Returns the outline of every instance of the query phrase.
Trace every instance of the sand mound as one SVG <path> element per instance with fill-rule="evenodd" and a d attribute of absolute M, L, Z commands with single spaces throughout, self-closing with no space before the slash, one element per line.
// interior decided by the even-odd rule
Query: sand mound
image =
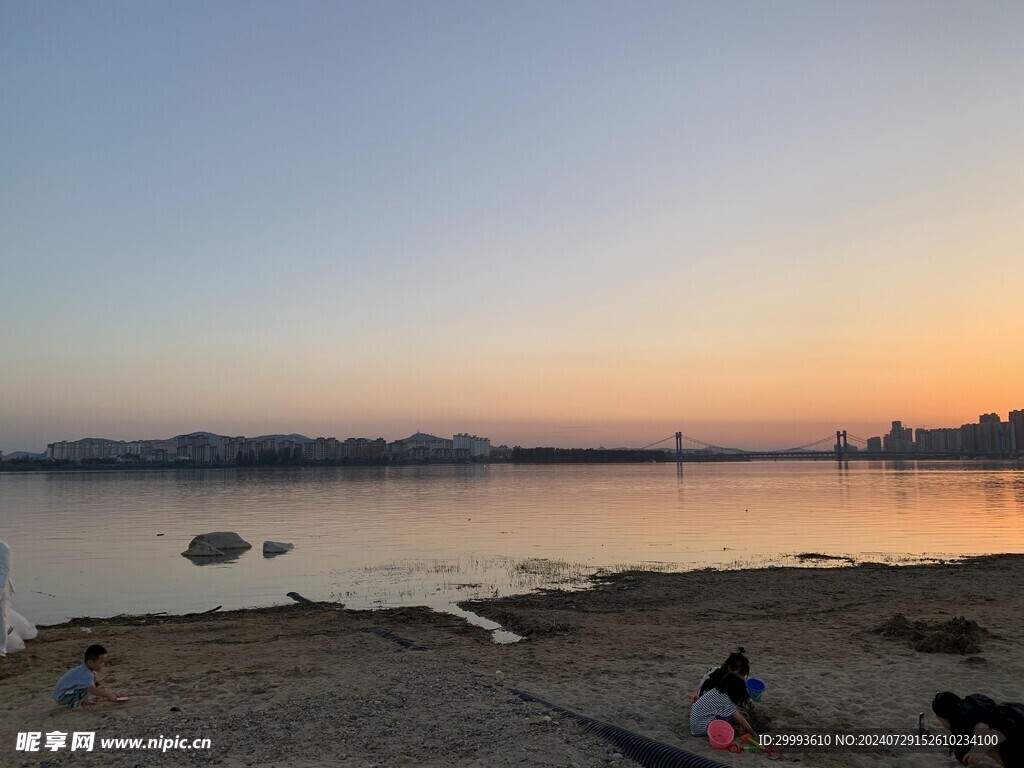
<path fill-rule="evenodd" d="M 966 655 L 980 653 L 979 640 L 991 634 L 975 622 L 960 616 L 944 622 L 931 623 L 922 621 L 912 622 L 901 613 L 897 613 L 889 620 L 875 630 L 876 634 L 906 642 L 914 650 L 927 653 L 942 653 Z"/>

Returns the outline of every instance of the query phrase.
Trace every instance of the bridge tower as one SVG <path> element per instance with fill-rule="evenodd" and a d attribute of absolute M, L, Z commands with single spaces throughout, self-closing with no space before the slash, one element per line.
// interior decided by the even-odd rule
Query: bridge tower
<path fill-rule="evenodd" d="M 835 448 L 837 460 L 841 461 L 845 460 L 847 451 L 847 431 L 843 430 L 841 431 L 837 430 Z"/>
<path fill-rule="evenodd" d="M 682 461 L 682 433 L 677 431 L 675 434 L 675 440 L 676 458 L 677 462 Z"/>

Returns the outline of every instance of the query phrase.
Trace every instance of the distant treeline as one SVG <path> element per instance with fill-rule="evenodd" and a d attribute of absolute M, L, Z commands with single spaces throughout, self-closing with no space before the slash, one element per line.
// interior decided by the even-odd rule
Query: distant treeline
<path fill-rule="evenodd" d="M 526 448 L 516 447 L 512 449 L 512 461 L 527 463 L 620 463 L 661 462 L 668 461 L 669 457 L 664 451 L 656 450 L 559 448 L 547 447 Z"/>

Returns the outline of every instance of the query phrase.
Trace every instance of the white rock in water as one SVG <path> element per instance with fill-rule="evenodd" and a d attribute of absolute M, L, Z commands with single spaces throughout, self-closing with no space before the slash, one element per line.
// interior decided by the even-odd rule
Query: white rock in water
<path fill-rule="evenodd" d="M 495 679 L 498 684 L 502 684 L 504 682 L 505 676 L 501 670 L 497 670 L 495 673 Z"/>
<path fill-rule="evenodd" d="M 292 543 L 287 543 L 271 541 L 265 541 L 263 544 L 263 554 L 278 554 L 288 552 L 295 548 Z"/>
<path fill-rule="evenodd" d="M 181 553 L 183 556 L 192 558 L 207 557 L 220 557 L 224 556 L 224 552 L 216 548 L 205 542 L 201 541 L 194 541 L 186 551 Z"/>
<path fill-rule="evenodd" d="M 190 548 L 199 543 L 205 543 L 216 549 L 223 551 L 241 549 L 249 549 L 253 546 L 243 539 L 235 532 L 210 532 L 212 533 L 200 534 L 193 538 L 189 546 Z"/>

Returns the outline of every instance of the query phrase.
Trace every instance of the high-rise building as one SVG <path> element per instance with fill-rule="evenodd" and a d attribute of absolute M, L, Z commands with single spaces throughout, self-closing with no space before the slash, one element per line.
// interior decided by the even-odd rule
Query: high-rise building
<path fill-rule="evenodd" d="M 166 461 L 175 456 L 177 444 L 174 440 L 165 440 L 117 441 L 94 438 L 86 438 L 75 441 L 57 441 L 48 445 L 46 454 L 48 459 L 80 462 L 101 459 L 131 460 L 152 462 L 157 461 Z"/>
<path fill-rule="evenodd" d="M 483 438 L 465 433 L 460 433 L 453 436 L 453 458 L 462 459 L 485 458 L 490 456 L 490 442 L 489 438 Z"/>
<path fill-rule="evenodd" d="M 1024 452 L 1024 409 L 1009 412 L 1009 417 L 1008 421 L 1010 425 L 1014 437 L 1015 451 L 1020 452 Z"/>
<path fill-rule="evenodd" d="M 979 422 L 975 424 L 964 424 L 960 428 L 963 451 L 969 454 L 999 454 L 1004 455 L 1014 453 L 1017 449 L 1017 443 L 1011 422 L 1002 422 L 996 414 L 984 414 L 979 417 Z"/>
<path fill-rule="evenodd" d="M 237 436 L 226 438 L 224 443 L 223 456 L 224 461 L 228 463 L 237 463 L 240 459 L 244 461 L 248 452 L 248 440 L 243 436 Z"/>
<path fill-rule="evenodd" d="M 426 459 L 441 460 L 451 459 L 453 451 L 453 440 L 442 438 L 432 435 L 418 432 L 405 439 L 392 442 L 388 445 L 390 456 L 416 460 L 422 460 Z"/>
<path fill-rule="evenodd" d="M 387 458 L 388 448 L 386 441 L 381 437 L 373 440 L 366 438 L 348 438 L 338 444 L 337 453 L 339 459 L 353 461 L 379 461 Z"/>
<path fill-rule="evenodd" d="M 910 428 L 904 428 L 901 421 L 893 421 L 891 425 L 891 429 L 889 433 L 883 436 L 883 446 L 885 451 L 900 452 L 913 450 L 913 430 Z"/>
<path fill-rule="evenodd" d="M 178 460 L 190 460 L 199 463 L 214 463 L 221 460 L 223 446 L 226 438 L 206 433 L 195 433 L 187 435 L 182 435 L 177 438 L 176 456 Z"/>
<path fill-rule="evenodd" d="M 308 443 L 304 444 L 304 459 L 308 461 L 334 461 L 337 457 L 338 440 L 333 437 L 327 438 L 319 437 Z"/>

